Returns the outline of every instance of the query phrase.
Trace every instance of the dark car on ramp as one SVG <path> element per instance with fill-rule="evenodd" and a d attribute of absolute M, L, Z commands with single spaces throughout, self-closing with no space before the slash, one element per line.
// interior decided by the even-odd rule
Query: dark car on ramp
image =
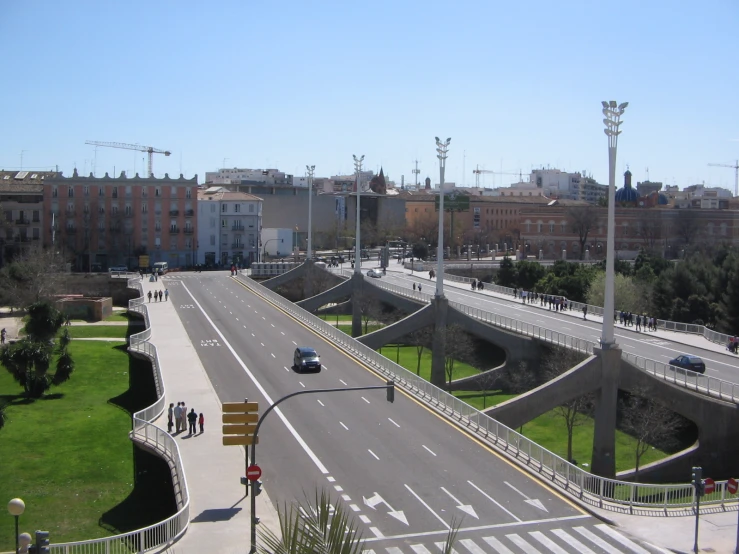
<path fill-rule="evenodd" d="M 299 347 L 295 349 L 294 356 L 293 366 L 297 371 L 301 373 L 305 371 L 312 371 L 321 372 L 321 366 L 320 357 L 314 349 L 310 347 Z"/>
<path fill-rule="evenodd" d="M 706 368 L 704 363 L 701 358 L 691 355 L 683 354 L 669 361 L 669 365 L 703 374 Z"/>

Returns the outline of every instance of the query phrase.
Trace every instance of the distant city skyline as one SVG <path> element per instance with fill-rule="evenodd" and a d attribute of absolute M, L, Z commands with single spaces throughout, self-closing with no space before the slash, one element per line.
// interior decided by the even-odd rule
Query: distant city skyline
<path fill-rule="evenodd" d="M 621 128 L 617 166 L 620 175 L 629 167 L 636 181 L 652 180 L 681 187 L 702 183 L 734 190 L 734 169 L 708 166 L 709 162 L 733 165 L 739 157 L 739 75 L 733 69 L 739 6 L 734 0 L 713 0 L 678 11 L 671 2 L 624 0 L 615 12 L 608 4 L 531 2 L 505 5 L 475 0 L 454 3 L 379 0 L 368 5 L 305 4 L 296 2 L 253 4 L 225 1 L 214 8 L 192 1 L 155 4 L 135 0 L 127 4 L 28 2 L 11 0 L 0 5 L 0 46 L 13 54 L 4 60 L 5 83 L 0 94 L 5 111 L 0 136 L 0 169 L 59 169 L 67 175 L 78 173 L 146 173 L 146 153 L 85 145 L 85 140 L 137 143 L 171 151 L 171 157 L 154 155 L 154 174 L 200 178 L 222 167 L 274 168 L 302 177 L 306 165 L 316 165 L 316 177 L 353 173 L 352 154 L 365 155 L 365 168 L 384 172 L 397 183 L 414 183 L 414 160 L 419 160 L 419 184 L 427 177 L 439 182 L 434 136 L 452 137 L 445 179 L 458 185 L 475 185 L 474 168 L 525 175 L 541 167 L 591 174 L 598 182 L 607 183 L 607 140 L 603 132 L 601 100 L 629 102 Z M 486 187 L 508 186 L 518 175 L 483 175 L 479 182 Z"/>

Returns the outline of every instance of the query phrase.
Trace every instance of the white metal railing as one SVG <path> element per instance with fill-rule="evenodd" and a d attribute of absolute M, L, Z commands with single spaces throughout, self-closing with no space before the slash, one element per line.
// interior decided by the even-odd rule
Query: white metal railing
<path fill-rule="evenodd" d="M 537 444 L 392 361 L 300 307 L 243 275 L 238 278 L 253 292 L 268 299 L 295 318 L 315 330 L 352 355 L 385 376 L 394 380 L 396 384 L 414 396 L 446 415 L 471 432 L 488 441 L 507 454 L 543 476 L 555 486 L 589 504 L 612 511 L 645 515 L 659 515 L 671 510 L 687 515 L 694 512 L 693 486 L 688 484 L 659 485 L 634 483 L 604 478 L 590 474 Z M 716 482 L 716 491 L 701 500 L 702 506 L 736 507 L 738 500 L 726 491 L 726 481 Z"/>
<path fill-rule="evenodd" d="M 177 513 L 163 521 L 141 529 L 109 537 L 75 542 L 52 544 L 50 548 L 51 552 L 62 554 L 119 554 L 140 553 L 172 543 L 186 531 L 190 520 L 189 491 L 178 445 L 171 435 L 150 422 L 159 417 L 165 409 L 166 403 L 165 391 L 156 346 L 148 342 L 151 336 L 151 329 L 147 306 L 144 302 L 143 291 L 140 278 L 130 278 L 127 285 L 137 290 L 141 296 L 129 301 L 129 310 L 143 316 L 146 329 L 139 333 L 131 335 L 129 342 L 129 351 L 135 352 L 148 358 L 152 363 L 157 399 L 155 403 L 145 409 L 133 414 L 132 423 L 131 440 L 150 449 L 167 462 L 171 470 L 175 498 L 178 509 Z"/>

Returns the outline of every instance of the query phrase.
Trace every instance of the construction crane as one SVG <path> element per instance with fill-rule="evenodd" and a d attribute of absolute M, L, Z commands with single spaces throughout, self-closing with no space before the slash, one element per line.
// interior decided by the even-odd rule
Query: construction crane
<path fill-rule="evenodd" d="M 476 187 L 479 188 L 479 182 L 481 174 L 487 174 L 510 175 L 518 175 L 522 181 L 522 173 L 498 172 L 490 170 L 479 169 L 479 165 L 472 171 L 475 175 L 475 179 Z"/>
<path fill-rule="evenodd" d="M 145 146 L 113 142 L 86 141 L 85 144 L 90 145 L 116 148 L 134 150 L 148 153 L 148 176 L 153 178 L 153 154 L 156 153 L 164 154 L 166 156 L 170 156 L 172 152 L 159 149 L 149 146 Z"/>
<path fill-rule="evenodd" d="M 735 190 L 734 195 L 735 197 L 739 196 L 739 160 L 736 160 L 734 165 L 726 164 L 712 163 L 706 164 L 709 166 L 732 168 L 735 170 Z"/>

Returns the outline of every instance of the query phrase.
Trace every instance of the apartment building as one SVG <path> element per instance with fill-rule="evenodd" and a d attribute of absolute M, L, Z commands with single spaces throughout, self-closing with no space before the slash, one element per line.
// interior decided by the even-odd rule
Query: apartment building
<path fill-rule="evenodd" d="M 248 267 L 258 259 L 258 254 L 261 243 L 262 217 L 262 198 L 242 192 L 233 192 L 224 187 L 214 186 L 207 189 L 198 191 L 198 215 L 199 223 L 197 264 L 229 266 L 235 264 L 241 267 Z"/>
<path fill-rule="evenodd" d="M 197 245 L 195 240 L 197 227 L 197 177 L 172 179 L 167 175 L 160 179 L 136 175 L 129 179 L 124 171 L 117 177 L 80 176 L 76 171 L 68 178 L 59 173 L 43 181 L 44 212 L 54 224 L 46 225 L 42 234 L 44 245 L 54 245 L 71 261 L 73 270 L 82 271 L 104 270 L 112 266 L 138 267 L 139 255 L 148 255 L 150 264 L 160 261 L 168 261 L 170 268 L 187 267 L 194 264 Z"/>

